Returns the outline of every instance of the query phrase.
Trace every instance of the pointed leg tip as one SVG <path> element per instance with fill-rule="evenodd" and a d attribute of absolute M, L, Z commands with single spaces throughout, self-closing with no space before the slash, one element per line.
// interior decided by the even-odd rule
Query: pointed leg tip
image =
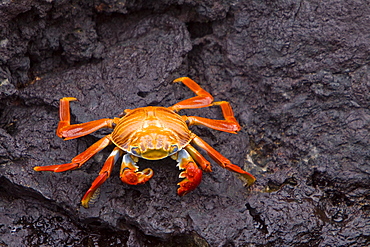
<path fill-rule="evenodd" d="M 64 97 L 60 100 L 73 101 L 78 101 L 78 99 L 74 97 Z"/>
<path fill-rule="evenodd" d="M 89 207 L 89 201 L 88 200 L 86 201 L 87 200 L 82 200 L 81 203 L 82 206 L 86 209 L 90 208 Z"/>
<path fill-rule="evenodd" d="M 249 186 L 250 186 L 254 184 L 256 180 L 256 178 L 252 175 L 249 173 L 242 173 L 244 174 L 240 174 L 246 182 L 248 187 Z"/>
<path fill-rule="evenodd" d="M 38 172 L 41 171 L 55 171 L 52 169 L 50 169 L 50 166 L 35 166 L 37 167 L 33 167 L 33 170 Z"/>
<path fill-rule="evenodd" d="M 172 83 L 181 82 L 186 79 L 188 79 L 188 77 L 182 77 L 178 78 L 172 81 L 174 82 Z"/>

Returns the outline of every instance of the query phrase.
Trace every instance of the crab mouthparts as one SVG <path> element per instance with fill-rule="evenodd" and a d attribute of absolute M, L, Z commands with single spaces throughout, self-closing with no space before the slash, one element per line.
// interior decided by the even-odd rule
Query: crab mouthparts
<path fill-rule="evenodd" d="M 140 155 L 142 156 L 141 157 L 148 160 L 157 160 L 165 158 L 169 155 L 168 151 L 166 151 L 162 149 L 148 149 Z"/>

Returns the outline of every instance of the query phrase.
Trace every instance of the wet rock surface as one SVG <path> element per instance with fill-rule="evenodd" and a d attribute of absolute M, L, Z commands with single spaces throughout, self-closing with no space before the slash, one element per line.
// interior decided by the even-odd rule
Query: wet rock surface
<path fill-rule="evenodd" d="M 370 46 L 369 6 L 366 1 L 186 1 L 158 1 L 148 4 L 141 1 L 24 1 L 0 3 L 0 199 L 0 245 L 7 246 L 364 246 L 370 245 L 370 151 L 369 147 L 370 99 L 369 69 Z M 113 147 L 106 148 L 78 170 L 58 173 L 32 171 L 34 166 L 68 163 L 72 158 L 110 131 L 104 130 L 74 140 L 64 141 L 55 135 L 58 118 L 58 100 L 66 95 L 80 100 L 71 104 L 73 123 L 118 116 L 123 110 L 150 105 L 170 106 L 194 94 L 183 85 L 170 83 L 175 77 L 190 76 L 218 100 L 229 100 L 243 129 L 235 135 L 196 126 L 192 130 L 233 162 L 255 175 L 258 181 L 248 189 L 238 176 L 213 164 L 213 173 L 204 173 L 202 182 L 196 190 L 181 198 L 176 195 L 179 171 L 172 159 L 153 161 L 140 160 L 139 167 L 151 167 L 156 174 L 147 184 L 138 186 L 124 185 L 119 178 L 119 164 L 114 167 L 111 177 L 101 186 L 100 193 L 87 210 L 79 205 L 81 198 L 95 178 Z M 221 119 L 221 111 L 216 107 L 197 110 L 184 110 L 179 113 Z"/>

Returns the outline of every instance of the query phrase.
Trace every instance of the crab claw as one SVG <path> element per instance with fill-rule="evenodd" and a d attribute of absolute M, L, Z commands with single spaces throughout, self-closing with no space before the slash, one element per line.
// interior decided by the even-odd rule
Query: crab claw
<path fill-rule="evenodd" d="M 138 170 L 138 166 L 135 165 L 136 163 L 131 157 L 129 154 L 127 154 L 123 156 L 120 174 L 120 178 L 122 182 L 132 185 L 136 185 L 145 183 L 146 182 L 151 179 L 154 174 L 152 169 L 148 168 L 140 172 Z"/>
<path fill-rule="evenodd" d="M 193 190 L 200 184 L 202 177 L 202 170 L 198 168 L 196 164 L 193 159 L 186 150 L 185 151 L 184 149 L 177 153 L 177 155 L 178 167 L 181 169 L 185 169 L 185 171 L 181 172 L 179 176 L 181 178 L 185 178 L 180 182 L 177 184 L 181 187 L 179 187 L 177 191 L 177 192 L 179 196 L 183 196 L 189 192 Z"/>
<path fill-rule="evenodd" d="M 136 172 L 132 170 L 128 169 L 125 169 L 121 175 L 120 177 L 122 182 L 132 185 L 135 185 L 142 184 L 150 180 L 153 175 L 153 173 L 152 169 L 148 168 L 146 169 L 145 169 L 141 172 Z"/>

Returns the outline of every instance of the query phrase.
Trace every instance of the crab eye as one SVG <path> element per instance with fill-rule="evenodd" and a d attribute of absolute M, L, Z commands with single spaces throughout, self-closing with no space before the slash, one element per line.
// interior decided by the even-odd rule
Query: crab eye
<path fill-rule="evenodd" d="M 176 144 L 172 144 L 174 145 L 171 145 L 170 149 L 170 153 L 172 154 L 177 152 L 179 150 L 177 145 Z"/>
<path fill-rule="evenodd" d="M 131 153 L 135 155 L 140 155 L 140 151 L 138 147 L 132 147 L 131 149 Z"/>

